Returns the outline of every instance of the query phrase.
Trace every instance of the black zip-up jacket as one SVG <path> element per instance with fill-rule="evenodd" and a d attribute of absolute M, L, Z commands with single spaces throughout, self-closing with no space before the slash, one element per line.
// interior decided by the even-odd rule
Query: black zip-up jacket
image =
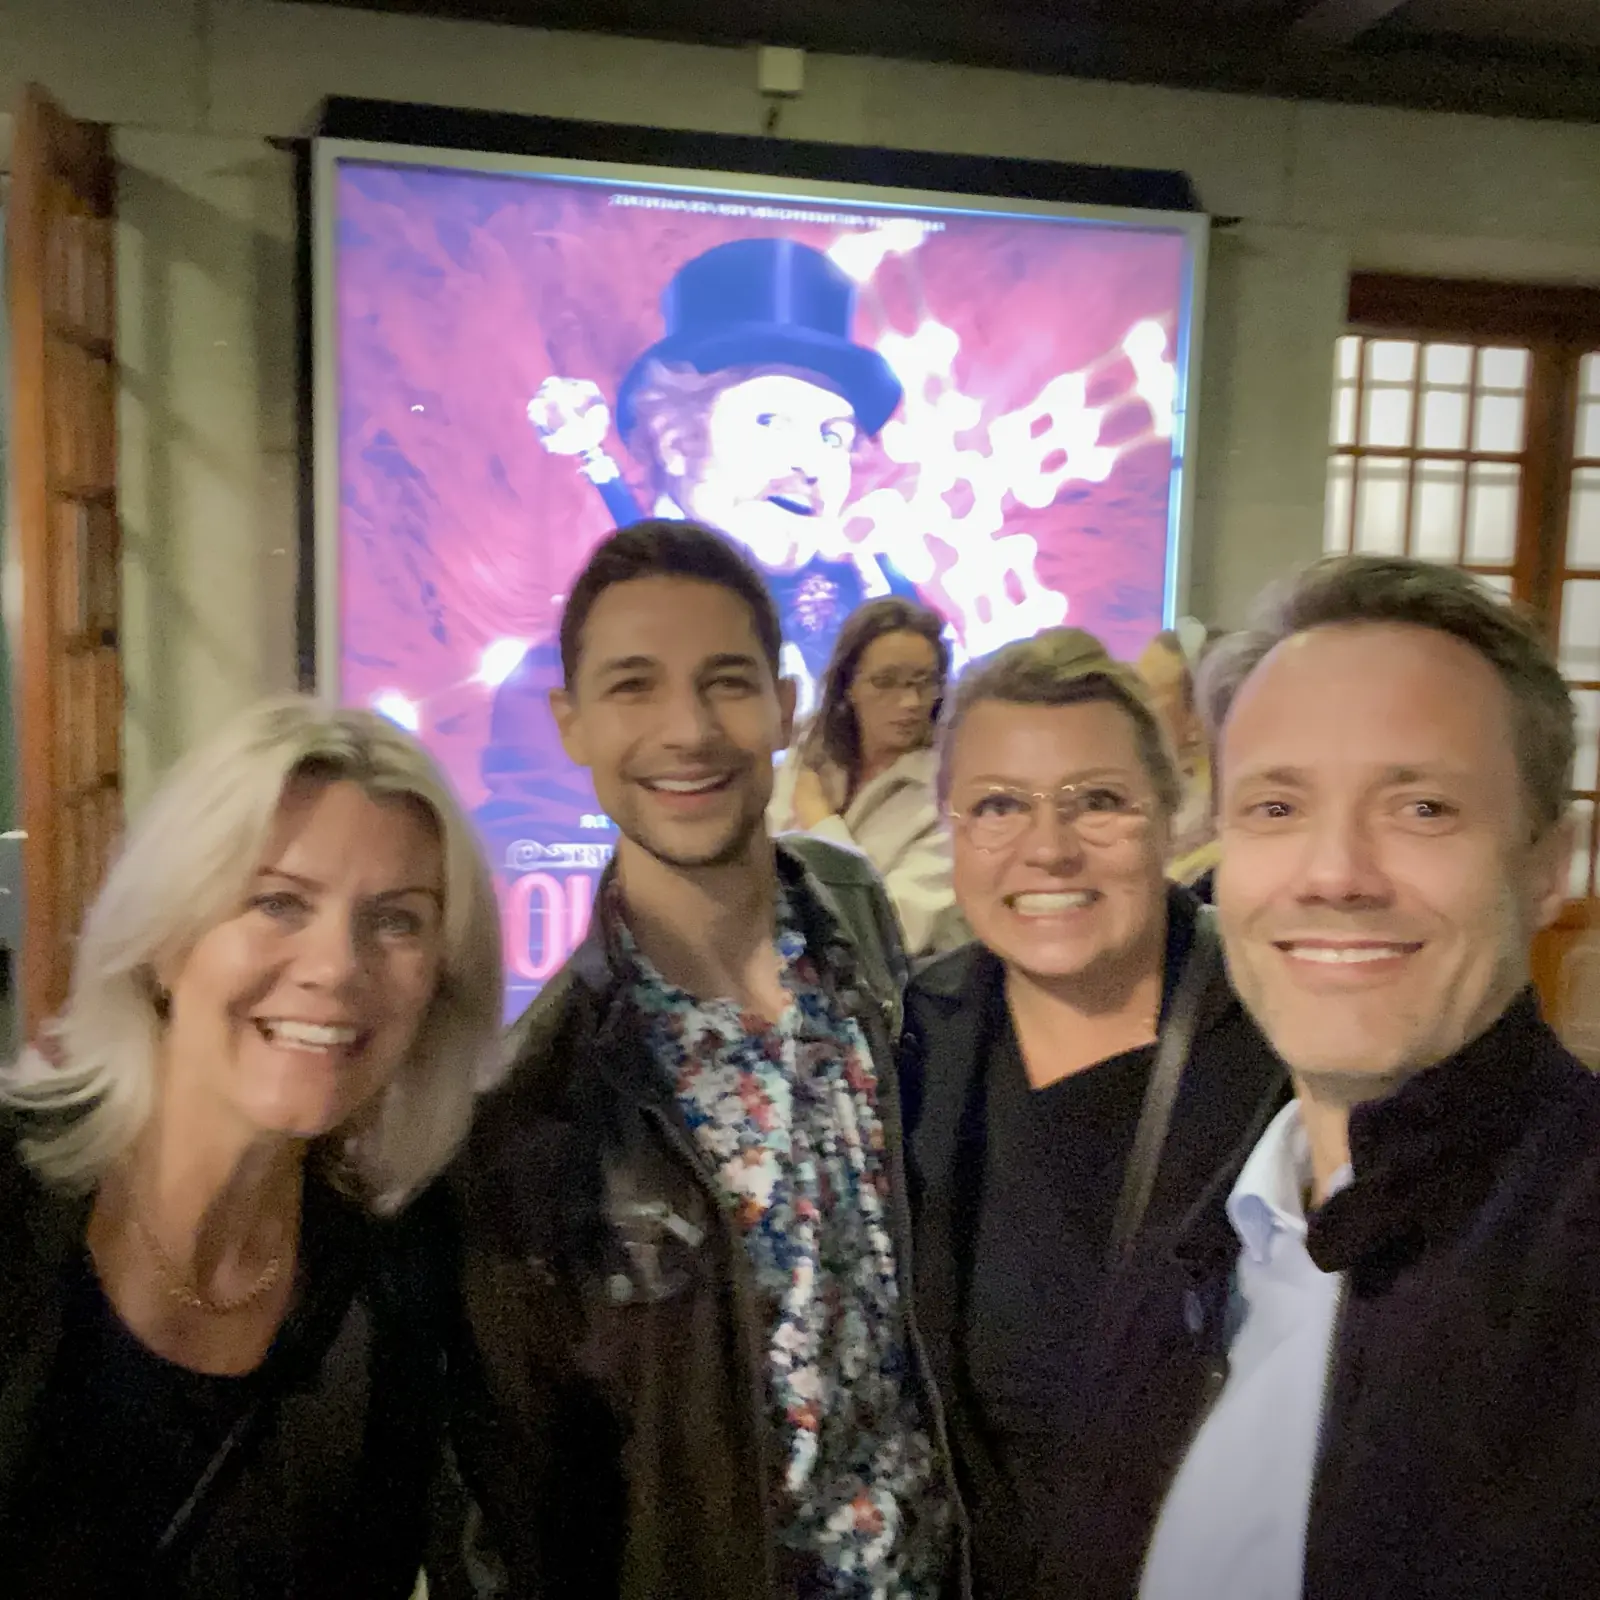
<path fill-rule="evenodd" d="M 1563 1049 L 1528 993 L 1460 1053 L 1351 1115 L 1353 1182 L 1309 1218 L 1308 1249 L 1320 1268 L 1346 1275 L 1327 1379 L 1305 1557 L 1304 1600 L 1561 1600 L 1600 1593 L 1600 1080 Z M 1106 1323 L 1094 1412 L 1086 1414 L 1083 1448 L 1062 1466 L 1063 1557 L 1052 1581 L 1079 1600 L 1123 1600 L 1136 1594 L 1143 1558 L 1166 1493 L 1226 1374 L 1227 1309 L 1238 1244 L 1223 1210 L 1232 1179 L 1222 1174 L 1173 1249 L 1148 1264 Z"/>
<path fill-rule="evenodd" d="M 977 943 L 927 963 L 908 988 L 901 1060 L 912 1182 L 917 1309 L 928 1358 L 943 1403 L 961 1486 L 972 1514 L 973 1568 L 983 1600 L 1079 1600 L 1075 1588 L 1056 1586 L 1051 1570 L 1057 1535 L 1070 1541 L 1083 1536 L 1059 1519 L 1048 1491 L 1037 1496 L 1051 1508 L 1037 1518 L 1038 1547 L 1030 1550 L 1019 1493 L 1044 1486 L 1014 1484 L 985 1427 L 966 1371 L 963 1338 L 986 1150 L 985 1069 L 1005 1018 L 1004 973 L 1000 959 Z M 1232 992 L 1219 959 L 1196 1013 L 1194 1042 L 1185 1062 L 1148 1209 L 1125 1266 L 1108 1269 L 1102 1291 L 1111 1305 L 1113 1278 L 1145 1254 L 1167 1248 L 1180 1222 L 1226 1166 L 1234 1172 L 1290 1091 L 1283 1066 Z M 1163 1027 L 1192 946 L 1199 906 L 1187 890 L 1170 885 Z M 1079 1447 L 1073 1431 L 1061 1439 L 1060 1454 L 1071 1458 Z M 1097 1396 L 1089 1386 L 1083 1400 L 1092 1411 Z"/>
<path fill-rule="evenodd" d="M 94 1600 L 146 1595 L 181 1600 L 408 1600 L 423 1562 L 429 1498 L 438 1478 L 444 1437 L 448 1361 L 457 1329 L 457 1236 L 447 1190 L 436 1184 L 393 1220 L 378 1219 L 308 1175 L 301 1233 L 300 1292 L 252 1384 L 253 1402 L 194 1485 L 185 1515 L 172 1517 L 168 1552 L 115 1573 Z M 0 1126 L 0 1456 L 0 1594 L 24 1596 L 6 1580 L 39 1549 L 37 1530 L 9 1514 L 25 1500 L 50 1387 L 65 1334 L 70 1283 L 82 1270 L 91 1200 L 48 1189 L 23 1165 L 15 1146 L 16 1126 Z M 91 1600 L 79 1583 L 62 1575 L 45 1591 L 52 1599 Z"/>
<path fill-rule="evenodd" d="M 612 967 L 597 920 L 588 940 L 513 1029 L 511 1074 L 482 1104 L 460 1178 L 467 1222 L 466 1300 L 478 1354 L 480 1392 L 458 1414 L 457 1452 L 500 1574 L 493 1591 L 524 1600 L 794 1600 L 770 1516 L 776 1489 L 765 1369 L 767 1332 L 743 1240 L 626 1003 L 626 975 Z M 781 839 L 776 861 L 824 980 L 865 1031 L 878 1077 L 902 1304 L 910 1307 L 909 1231 L 892 1040 L 899 1027 L 903 962 L 889 901 L 865 857 L 817 839 Z M 924 1384 L 925 1417 L 942 1463 L 948 1462 L 936 1398 Z M 907 1309 L 907 1343 L 919 1372 L 917 1334 Z M 960 1592 L 960 1550 L 953 1551 L 952 1593 Z"/>

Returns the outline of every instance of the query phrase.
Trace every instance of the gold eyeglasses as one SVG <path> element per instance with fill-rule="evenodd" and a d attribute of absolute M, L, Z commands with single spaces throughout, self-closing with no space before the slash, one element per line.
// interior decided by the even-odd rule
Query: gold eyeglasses
<path fill-rule="evenodd" d="M 951 809 L 951 818 L 975 848 L 990 853 L 1014 848 L 1035 829 L 1045 807 L 1051 807 L 1062 825 L 1071 827 L 1083 843 L 1099 847 L 1109 846 L 1141 834 L 1148 825 L 1151 812 L 1150 803 L 1108 782 L 1063 785 L 1052 791 L 1037 792 L 996 785 L 980 793 L 963 810 Z"/>

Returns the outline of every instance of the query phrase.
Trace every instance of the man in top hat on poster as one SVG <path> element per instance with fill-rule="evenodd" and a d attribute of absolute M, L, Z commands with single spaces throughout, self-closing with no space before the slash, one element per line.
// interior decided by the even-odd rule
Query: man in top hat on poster
<path fill-rule="evenodd" d="M 527 412 L 547 451 L 574 459 L 620 527 L 650 516 L 699 521 L 729 534 L 757 560 L 778 608 L 784 640 L 783 670 L 799 684 L 801 711 L 810 708 L 840 622 L 864 600 L 893 592 L 917 599 L 915 588 L 886 561 L 863 551 L 845 554 L 842 526 L 857 440 L 877 434 L 902 401 L 903 387 L 882 354 L 853 340 L 857 286 L 826 254 L 790 239 L 752 238 L 721 244 L 691 259 L 673 276 L 661 298 L 665 334 L 636 358 L 619 385 L 615 408 L 617 432 L 649 473 L 651 505 L 641 508 L 605 447 L 613 416 L 597 384 L 565 377 L 547 379 Z M 550 647 L 535 647 L 496 691 L 481 770 L 492 800 L 476 814 L 498 869 L 505 873 L 522 840 L 592 842 L 610 835 L 583 833 L 592 805 L 585 785 L 559 757 L 545 698 L 557 684 Z"/>
<path fill-rule="evenodd" d="M 879 556 L 845 552 L 841 524 L 852 481 L 852 452 L 859 438 L 875 436 L 901 403 L 903 387 L 883 355 L 853 339 L 856 285 L 826 254 L 790 239 L 754 238 L 722 244 L 690 260 L 673 277 L 661 298 L 665 334 L 637 358 L 619 385 L 615 411 L 619 437 L 649 473 L 652 515 L 689 518 L 721 529 L 745 547 L 764 570 L 782 618 L 785 638 L 801 657 L 785 663 L 799 677 L 819 679 L 838 623 L 863 600 L 894 591 L 916 597 L 914 588 Z M 619 525 L 644 514 L 598 446 L 610 417 L 593 385 L 552 378 L 529 408 L 530 418 L 552 452 L 579 455 Z"/>

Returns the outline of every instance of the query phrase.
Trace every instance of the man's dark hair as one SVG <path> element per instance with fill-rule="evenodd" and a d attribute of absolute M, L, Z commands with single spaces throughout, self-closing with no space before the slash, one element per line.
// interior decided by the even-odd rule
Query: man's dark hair
<path fill-rule="evenodd" d="M 597 600 L 609 587 L 648 577 L 679 577 L 722 587 L 744 600 L 751 610 L 755 630 L 775 679 L 779 676 L 781 629 L 775 604 L 756 568 L 728 537 L 699 523 L 666 519 L 646 519 L 619 530 L 596 548 L 570 590 L 561 618 L 559 639 L 564 681 L 570 690 L 576 677 L 584 627 Z"/>

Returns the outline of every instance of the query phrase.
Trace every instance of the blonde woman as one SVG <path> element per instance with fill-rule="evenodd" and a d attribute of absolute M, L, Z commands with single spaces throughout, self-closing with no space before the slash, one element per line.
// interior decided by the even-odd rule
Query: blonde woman
<path fill-rule="evenodd" d="M 27 1054 L 0 1082 L 0 1566 L 7 1595 L 406 1597 L 421 1566 L 427 1495 L 438 1459 L 455 1281 L 453 1230 L 436 1179 L 466 1133 L 477 1080 L 494 1046 L 501 1000 L 497 916 L 489 877 L 454 796 L 421 748 L 382 718 L 293 698 L 251 709 L 178 767 L 138 821 L 86 919 L 51 1062 Z"/>
<path fill-rule="evenodd" d="M 1151 703 L 1165 730 L 1176 758 L 1182 790 L 1179 808 L 1172 820 L 1167 875 L 1209 901 L 1209 882 L 1220 856 L 1212 810 L 1210 760 L 1201 719 L 1195 701 L 1195 671 L 1215 637 L 1193 618 L 1184 618 L 1177 629 L 1159 632 L 1141 653 L 1135 669 L 1147 688 Z"/>
<path fill-rule="evenodd" d="M 1061 1556 L 1060 1465 L 1073 1459 L 1082 1408 L 1094 1406 L 1091 1343 L 1121 1265 L 1135 1250 L 1156 1252 L 1221 1164 L 1264 1127 L 1288 1092 L 1281 1066 L 1231 991 L 1208 915 L 1188 891 L 1163 879 L 1182 788 L 1165 735 L 1137 676 L 1082 630 L 1054 629 L 1009 645 L 969 668 L 952 691 L 941 728 L 941 792 L 953 825 L 955 894 L 977 941 L 924 966 L 908 989 L 900 1074 L 914 1212 L 915 1289 L 925 1352 L 944 1405 L 970 1525 L 978 1600 L 1054 1600 L 1075 1591 L 1046 1577 Z"/>

